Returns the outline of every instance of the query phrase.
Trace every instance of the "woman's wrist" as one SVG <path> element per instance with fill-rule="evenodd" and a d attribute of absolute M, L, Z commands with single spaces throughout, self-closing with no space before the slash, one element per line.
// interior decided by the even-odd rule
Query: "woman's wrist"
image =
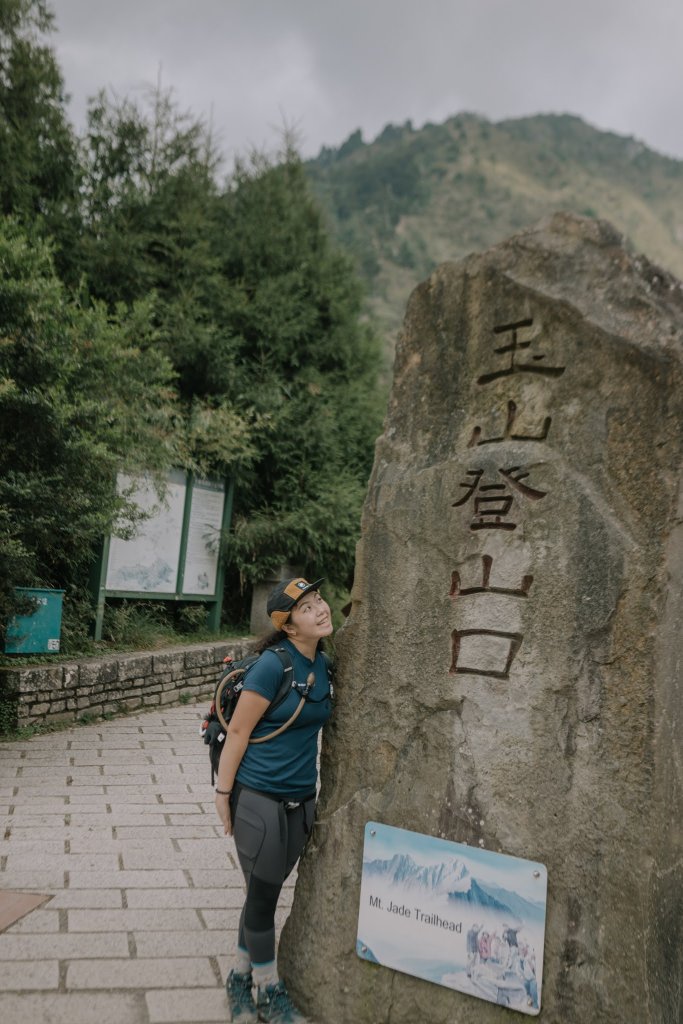
<path fill-rule="evenodd" d="M 230 796 L 232 793 L 232 789 L 226 790 L 221 789 L 217 787 L 215 788 L 215 792 L 217 795 L 226 796 Z"/>

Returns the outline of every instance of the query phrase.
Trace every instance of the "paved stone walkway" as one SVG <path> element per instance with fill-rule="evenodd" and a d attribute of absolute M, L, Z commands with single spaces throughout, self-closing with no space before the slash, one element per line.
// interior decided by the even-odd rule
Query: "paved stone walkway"
<path fill-rule="evenodd" d="M 12 1024 L 208 1024 L 228 1019 L 223 985 L 234 945 L 244 888 L 232 840 L 226 838 L 215 814 L 207 754 L 198 734 L 204 703 L 141 714 L 36 737 L 25 742 L 0 743 L 0 892 L 50 894 L 52 898 L 0 933 L 0 1020 Z M 280 928 L 292 903 L 292 878 L 282 897 L 278 923 Z"/>

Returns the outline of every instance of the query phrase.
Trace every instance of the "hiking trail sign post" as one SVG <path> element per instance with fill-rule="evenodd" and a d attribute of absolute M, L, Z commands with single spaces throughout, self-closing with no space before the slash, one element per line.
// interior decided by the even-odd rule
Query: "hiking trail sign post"
<path fill-rule="evenodd" d="M 232 511 L 233 481 L 215 481 L 198 478 L 191 473 L 175 470 L 168 475 L 165 496 L 160 500 L 150 478 L 118 475 L 119 492 L 129 492 L 145 516 L 130 539 L 109 535 L 104 541 L 101 556 L 94 569 L 92 583 L 95 605 L 94 638 L 101 639 L 106 598 L 147 599 L 205 603 L 209 606 L 208 625 L 213 631 L 219 628 L 222 603 L 223 571 L 220 558 L 221 538 L 229 527 Z"/>

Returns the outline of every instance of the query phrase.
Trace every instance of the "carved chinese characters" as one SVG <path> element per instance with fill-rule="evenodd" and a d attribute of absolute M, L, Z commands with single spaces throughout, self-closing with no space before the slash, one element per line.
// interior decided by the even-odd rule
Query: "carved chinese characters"
<path fill-rule="evenodd" d="M 546 497 L 547 491 L 530 485 L 531 470 L 519 465 L 497 465 L 495 483 L 486 474 L 485 467 L 476 466 L 465 471 L 467 479 L 459 483 L 464 492 L 458 500 L 452 503 L 453 508 L 467 507 L 470 512 L 469 531 L 515 531 L 517 526 L 515 502 L 519 497 L 532 504 Z M 454 629 L 452 633 L 452 655 L 449 673 L 488 676 L 498 679 L 508 679 L 513 661 L 523 641 L 523 633 L 493 628 L 488 624 L 479 628 Z M 477 376 L 476 384 L 482 387 L 517 374 L 531 374 L 552 379 L 562 377 L 566 366 L 550 366 L 545 363 L 546 352 L 533 350 L 531 339 L 520 338 L 520 333 L 534 325 L 534 319 L 529 317 L 493 327 L 493 336 L 508 335 L 510 340 L 494 349 L 495 356 L 506 356 L 504 367 Z M 507 400 L 507 418 L 503 432 L 498 436 L 482 438 L 482 428 L 478 425 L 473 428 L 468 447 L 509 442 L 545 442 L 553 418 L 545 415 L 537 434 L 514 430 L 518 407 L 514 399 Z M 490 587 L 488 583 L 493 558 L 484 551 L 482 557 L 484 576 L 482 587 L 460 588 L 460 574 L 453 570 L 450 596 L 490 593 L 505 594 L 512 598 L 527 597 L 533 576 L 527 574 L 520 590 Z"/>
<path fill-rule="evenodd" d="M 503 368 L 482 374 L 477 379 L 477 383 L 481 385 L 488 384 L 498 379 L 521 373 L 530 373 L 550 377 L 561 377 L 565 370 L 564 366 L 548 366 L 543 361 L 547 357 L 544 352 L 533 352 L 530 357 L 531 361 L 522 362 L 516 359 L 518 351 L 526 352 L 531 346 L 532 342 L 528 340 L 519 340 L 518 333 L 522 329 L 531 327 L 534 323 L 533 318 L 526 318 L 516 322 L 495 326 L 493 330 L 494 335 L 510 334 L 511 338 L 509 342 L 494 349 L 495 354 L 510 354 L 509 364 Z M 527 361 L 530 356 L 526 355 Z"/>
<path fill-rule="evenodd" d="M 505 468 L 498 468 L 498 472 L 505 482 L 481 484 L 484 469 L 468 470 L 467 475 L 473 478 L 469 481 L 461 484 L 467 493 L 458 501 L 453 503 L 453 507 L 462 506 L 474 496 L 474 513 L 469 529 L 476 530 L 490 529 L 511 530 L 516 529 L 516 523 L 503 519 L 511 510 L 514 498 L 514 490 L 531 500 L 538 500 L 545 497 L 545 492 L 526 485 L 523 480 L 530 475 L 517 466 Z"/>

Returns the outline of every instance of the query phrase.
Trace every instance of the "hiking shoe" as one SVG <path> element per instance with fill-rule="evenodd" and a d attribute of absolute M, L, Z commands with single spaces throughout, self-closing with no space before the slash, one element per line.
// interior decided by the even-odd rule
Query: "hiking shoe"
<path fill-rule="evenodd" d="M 307 1024 L 307 1020 L 294 1005 L 290 998 L 283 981 L 280 981 L 276 984 L 258 988 L 257 1001 L 258 1021 L 273 1024 Z"/>
<path fill-rule="evenodd" d="M 230 1020 L 242 1024 L 251 1024 L 258 1021 L 256 1007 L 252 993 L 252 976 L 251 972 L 243 974 L 231 969 L 226 982 L 226 991 L 231 1015 Z"/>

